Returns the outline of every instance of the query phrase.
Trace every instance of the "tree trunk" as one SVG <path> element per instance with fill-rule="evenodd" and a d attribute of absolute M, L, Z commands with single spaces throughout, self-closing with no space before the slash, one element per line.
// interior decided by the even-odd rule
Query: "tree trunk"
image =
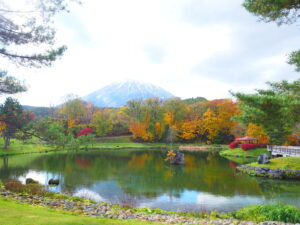
<path fill-rule="evenodd" d="M 10 138 L 5 136 L 4 139 L 4 148 L 7 149 L 10 144 Z"/>

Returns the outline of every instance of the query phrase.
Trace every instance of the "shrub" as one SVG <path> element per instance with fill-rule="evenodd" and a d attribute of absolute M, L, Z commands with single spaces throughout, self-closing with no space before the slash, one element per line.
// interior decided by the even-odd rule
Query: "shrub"
<path fill-rule="evenodd" d="M 77 137 L 84 136 L 82 135 L 86 136 L 92 133 L 93 133 L 93 129 L 89 128 L 83 128 L 85 129 L 81 129 L 81 130 L 78 134 L 77 132 Z"/>
<path fill-rule="evenodd" d="M 234 141 L 230 143 L 229 146 L 231 149 L 237 148 L 238 146 L 238 142 Z"/>
<path fill-rule="evenodd" d="M 38 195 L 44 195 L 46 191 L 47 190 L 44 190 L 42 185 L 36 184 L 30 184 L 26 185 L 23 185 L 24 189 L 23 188 L 23 192 L 25 192 L 29 194 Z"/>
<path fill-rule="evenodd" d="M 23 192 L 23 186 L 21 182 L 17 180 L 13 180 L 6 182 L 4 185 L 5 189 L 9 190 L 13 192 Z"/>
<path fill-rule="evenodd" d="M 260 222 L 263 221 L 280 221 L 288 223 L 299 223 L 300 221 L 300 211 L 297 207 L 293 206 L 290 206 L 283 203 L 272 203 L 274 204 L 256 205 L 251 205 L 239 210 L 235 213 L 235 217 L 240 220 L 244 220 Z"/>
<path fill-rule="evenodd" d="M 20 181 L 16 180 L 12 180 L 7 182 L 4 184 L 5 189 L 9 190 L 13 192 L 21 193 L 25 193 L 37 195 L 44 195 L 46 191 L 44 190 L 42 185 L 36 184 L 31 184 L 23 185 Z"/>
<path fill-rule="evenodd" d="M 241 143 L 241 148 L 245 151 L 246 151 L 256 148 L 256 144 L 250 143 L 243 143 L 242 145 Z"/>

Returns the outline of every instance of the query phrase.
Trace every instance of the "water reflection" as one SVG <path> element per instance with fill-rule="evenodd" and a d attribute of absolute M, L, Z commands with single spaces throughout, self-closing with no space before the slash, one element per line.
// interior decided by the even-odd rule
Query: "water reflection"
<path fill-rule="evenodd" d="M 135 151 L 114 151 L 55 153 L 40 155 L 25 155 L 0 158 L 0 179 L 5 180 L 15 178 L 23 182 L 28 178 L 33 178 L 43 184 L 47 184 L 48 180 L 52 178 L 60 179 L 60 186 L 51 188 L 52 191 L 73 193 L 78 196 L 85 195 L 98 201 L 103 200 L 110 202 L 133 205 L 139 207 L 157 207 L 169 210 L 212 210 L 227 211 L 236 209 L 249 204 L 257 204 L 266 202 L 281 201 L 300 206 L 300 182 L 292 181 L 278 181 L 255 178 L 236 173 L 235 168 L 237 164 L 219 156 L 218 153 L 186 153 L 186 164 L 182 166 L 172 166 L 164 161 L 165 153 L 159 150 Z"/>

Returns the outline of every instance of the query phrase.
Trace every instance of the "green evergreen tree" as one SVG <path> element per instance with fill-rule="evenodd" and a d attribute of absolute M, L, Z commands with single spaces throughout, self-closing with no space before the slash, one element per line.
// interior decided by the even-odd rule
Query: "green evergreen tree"
<path fill-rule="evenodd" d="M 275 22 L 279 25 L 286 24 L 290 24 L 296 22 L 300 16 L 300 11 L 299 13 L 300 5 L 300 0 L 245 0 L 243 5 L 248 11 L 257 16 L 263 21 L 268 22 Z M 292 52 L 289 56 L 288 63 L 292 65 L 296 66 L 296 71 L 300 73 L 300 50 Z"/>

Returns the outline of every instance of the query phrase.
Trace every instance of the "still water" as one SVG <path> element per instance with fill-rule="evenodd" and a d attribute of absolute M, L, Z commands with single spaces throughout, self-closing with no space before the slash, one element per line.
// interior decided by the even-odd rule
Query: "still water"
<path fill-rule="evenodd" d="M 175 166 L 163 161 L 167 152 L 158 150 L 112 150 L 108 151 L 81 151 L 77 152 L 22 155 L 0 158 L 0 180 L 17 179 L 25 183 L 26 178 L 32 178 L 45 185 L 52 178 L 60 178 L 60 186 L 51 188 L 52 191 L 72 194 L 78 196 L 86 196 L 98 201 L 103 201 L 131 205 L 137 207 L 149 207 L 170 210 L 190 211 L 205 210 L 231 211 L 248 205 L 280 201 L 300 207 L 300 181 L 285 181 L 273 180 L 251 177 L 237 173 L 235 169 L 237 164 L 222 157 L 216 152 L 212 153 L 202 152 L 189 152 L 185 153 L 186 164 L 182 166 Z"/>

